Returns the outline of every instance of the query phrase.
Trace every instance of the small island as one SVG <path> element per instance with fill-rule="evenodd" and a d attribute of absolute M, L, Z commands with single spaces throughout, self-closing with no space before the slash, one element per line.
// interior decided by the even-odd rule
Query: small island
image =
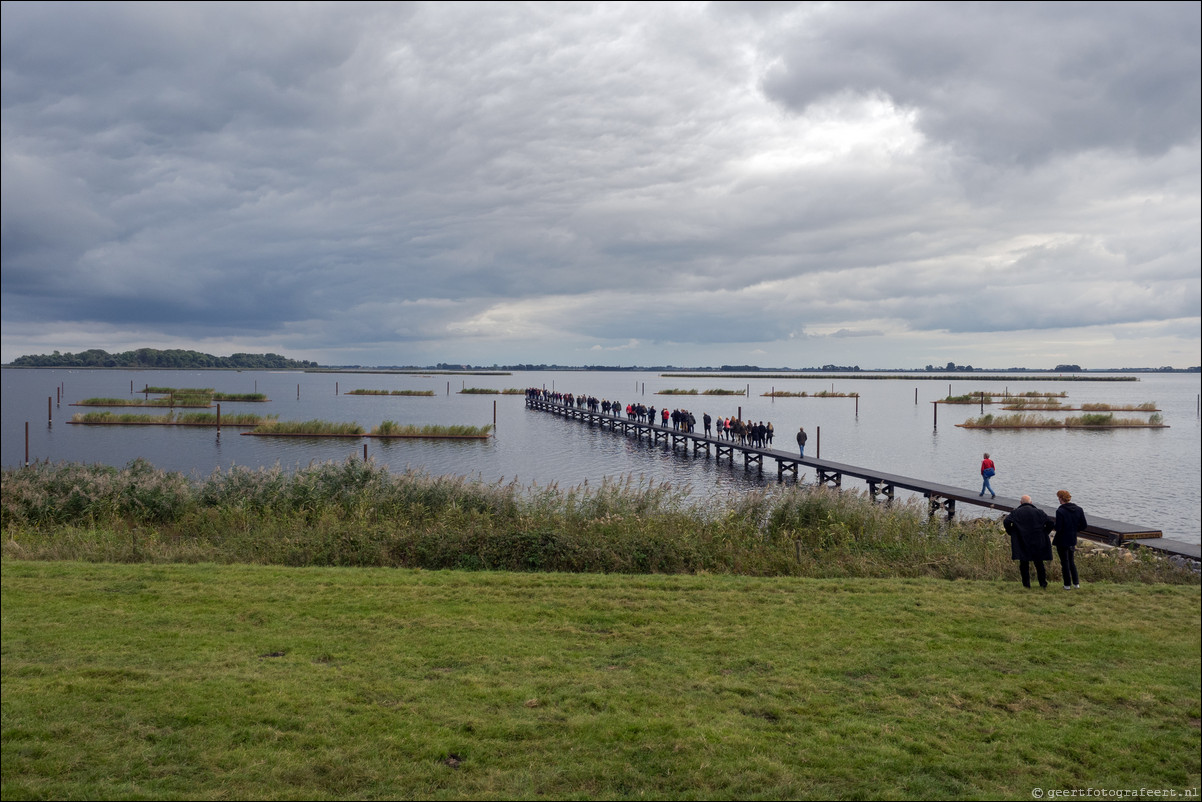
<path fill-rule="evenodd" d="M 477 426 L 463 425 L 430 425 L 418 426 L 410 424 L 403 425 L 393 421 L 384 421 L 365 436 L 375 438 L 412 438 L 435 439 L 488 439 L 492 430 L 492 425 Z"/>
<path fill-rule="evenodd" d="M 334 422 L 314 419 L 307 421 L 272 421 L 264 423 L 250 432 L 244 432 L 242 435 L 288 437 L 362 437 L 365 431 L 359 424 L 352 422 Z"/>
<path fill-rule="evenodd" d="M 343 394 L 346 395 L 383 396 L 429 397 L 434 395 L 434 390 L 384 390 L 362 389 L 354 389 Z"/>
<path fill-rule="evenodd" d="M 1153 414 L 1146 420 L 1130 418 L 1117 418 L 1111 413 L 1090 413 L 1079 416 L 1059 419 L 1020 413 L 998 416 L 987 414 L 977 418 L 972 418 L 956 426 L 962 428 L 981 429 L 1090 429 L 1151 428 L 1168 428 L 1159 414 Z"/>
<path fill-rule="evenodd" d="M 221 415 L 219 419 L 215 413 L 176 413 L 172 412 L 162 415 L 135 414 L 131 413 L 121 414 L 109 412 L 76 413 L 68 423 L 73 424 L 102 425 L 155 425 L 215 427 L 219 426 L 242 427 L 259 426 L 274 420 L 275 416 L 263 416 L 247 413 Z"/>

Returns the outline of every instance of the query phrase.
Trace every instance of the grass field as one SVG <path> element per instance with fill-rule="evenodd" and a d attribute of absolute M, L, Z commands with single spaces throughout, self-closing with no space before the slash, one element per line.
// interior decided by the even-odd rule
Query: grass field
<path fill-rule="evenodd" d="M 1027 591 L 1013 582 L 924 579 L 831 579 L 518 573 L 195 565 L 125 565 L 3 560 L 3 799 L 308 799 L 381 798 L 433 799 L 1031 799 L 1035 788 L 1198 790 L 1199 781 L 1199 589 L 1196 585 L 1086 584 L 1080 591 Z"/>

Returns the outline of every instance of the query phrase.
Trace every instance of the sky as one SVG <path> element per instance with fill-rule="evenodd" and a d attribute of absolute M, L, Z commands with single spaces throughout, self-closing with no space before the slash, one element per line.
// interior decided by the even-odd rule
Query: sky
<path fill-rule="evenodd" d="M 950 363 L 980 367 L 1188 367 L 1202 364 L 1201 16 L 1198 2 L 1076 3 L 86 3 L 2 3 L 2 203 L 0 359 L 59 351 L 186 348 L 218 355 L 271 352 L 328 365 L 517 364 L 913 368 Z"/>

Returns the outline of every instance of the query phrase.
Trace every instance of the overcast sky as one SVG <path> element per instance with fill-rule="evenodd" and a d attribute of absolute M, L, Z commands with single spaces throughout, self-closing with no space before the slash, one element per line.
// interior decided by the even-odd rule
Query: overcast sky
<path fill-rule="evenodd" d="M 1200 365 L 1200 197 L 1200 3 L 758 3 L 72 4 L 3 3 L 2 357 L 99 348 L 189 348 L 216 354 L 269 351 L 328 364 L 516 363 L 912 367 L 953 362 L 983 367 Z"/>

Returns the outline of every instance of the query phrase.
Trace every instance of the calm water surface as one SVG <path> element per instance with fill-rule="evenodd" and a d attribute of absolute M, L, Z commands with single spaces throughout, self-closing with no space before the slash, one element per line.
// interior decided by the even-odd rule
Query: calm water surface
<path fill-rule="evenodd" d="M 771 460 L 763 477 L 745 474 L 742 466 L 684 454 L 525 408 L 523 396 L 461 394 L 463 388 L 509 389 L 536 386 L 620 401 L 691 409 L 700 421 L 703 411 L 773 422 L 778 447 L 791 450 L 798 425 L 807 427 L 809 455 L 979 490 L 978 465 L 987 450 L 999 466 L 992 487 L 1007 497 L 1028 493 L 1052 507 L 1056 489 L 1068 488 L 1087 513 L 1162 529 L 1166 536 L 1195 543 L 1202 539 L 1200 381 L 1198 374 L 1140 375 L 1137 382 L 986 381 L 979 378 L 869 380 L 706 377 L 674 378 L 655 373 L 563 371 L 485 375 L 347 374 L 246 371 L 2 370 L 2 455 L 5 468 L 23 463 L 27 421 L 30 460 L 97 462 L 119 466 L 141 456 L 159 467 L 199 477 L 233 465 L 294 467 L 362 455 L 365 441 L 370 457 L 398 471 L 411 466 L 433 473 L 566 487 L 617 476 L 686 486 L 694 496 L 739 492 L 777 481 Z M 496 416 L 497 436 L 486 441 L 283 439 L 239 436 L 239 430 L 161 427 L 114 427 L 67 425 L 73 413 L 96 410 L 69 406 L 87 397 L 127 397 L 134 386 L 211 387 L 227 393 L 266 392 L 270 403 L 222 402 L 222 413 L 278 414 L 281 420 L 355 421 L 368 430 L 385 419 L 405 424 L 491 424 Z M 973 431 L 954 426 L 981 411 L 979 407 L 940 406 L 936 427 L 931 402 L 947 394 L 1012 391 L 1068 392 L 1064 403 L 1157 404 L 1170 428 L 1092 431 Z M 763 398 L 771 390 L 859 392 L 859 402 L 849 398 Z M 355 388 L 432 390 L 434 397 L 347 396 Z M 693 397 L 656 395 L 670 388 L 742 390 L 747 396 Z M 987 514 L 962 506 L 961 514 Z"/>

